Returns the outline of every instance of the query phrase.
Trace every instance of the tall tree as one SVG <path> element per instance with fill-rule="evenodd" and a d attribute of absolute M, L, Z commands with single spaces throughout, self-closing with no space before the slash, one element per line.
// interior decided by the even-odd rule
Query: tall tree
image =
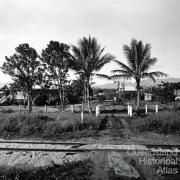
<path fill-rule="evenodd" d="M 124 78 L 129 79 L 134 78 L 136 82 L 137 96 L 137 104 L 136 108 L 137 112 L 139 112 L 140 102 L 140 83 L 142 78 L 149 78 L 155 81 L 155 77 L 166 76 L 167 76 L 165 73 L 158 71 L 149 72 L 150 68 L 157 62 L 157 59 L 155 58 L 151 58 L 151 45 L 149 44 L 145 44 L 144 46 L 142 41 L 138 41 L 134 39 L 131 40 L 130 46 L 126 45 L 123 46 L 123 50 L 126 58 L 127 60 L 128 65 L 125 64 L 117 60 L 114 60 L 114 62 L 118 64 L 121 68 L 116 70 L 114 70 L 111 72 L 116 74 L 110 77 L 114 79 Z"/>
<path fill-rule="evenodd" d="M 43 50 L 42 51 L 41 56 L 40 58 L 44 66 L 46 77 L 48 78 L 48 82 L 51 82 L 51 85 L 53 85 L 58 89 L 60 100 L 61 105 L 64 107 L 65 101 L 64 93 L 65 87 L 64 87 L 67 82 L 68 62 L 67 60 L 69 56 L 69 51 L 70 47 L 66 44 L 60 43 L 57 41 L 50 41 L 46 48 Z"/>
<path fill-rule="evenodd" d="M 40 63 L 37 58 L 39 56 L 38 55 L 35 49 L 31 47 L 27 44 L 22 44 L 15 48 L 16 53 L 13 55 L 9 57 L 5 57 L 6 61 L 3 64 L 1 68 L 4 73 L 10 75 L 13 80 L 22 87 L 23 91 L 26 92 L 28 101 L 28 108 L 30 112 L 32 109 L 32 104 L 31 106 L 32 98 L 32 86 L 36 84 L 36 80 L 38 76 L 38 68 L 40 64 Z"/>
<path fill-rule="evenodd" d="M 104 54 L 104 48 L 101 48 L 101 47 L 98 43 L 96 38 L 91 38 L 89 35 L 89 38 L 84 37 L 78 41 L 78 46 L 72 46 L 72 50 L 73 54 L 71 59 L 70 60 L 70 67 L 74 70 L 80 75 L 84 82 L 84 99 L 85 103 L 87 98 L 87 100 L 90 114 L 92 112 L 91 110 L 89 96 L 89 90 L 90 82 L 93 76 L 103 77 L 107 78 L 108 76 L 102 74 L 98 74 L 97 71 L 98 71 L 106 64 L 115 58 L 110 54 Z"/>

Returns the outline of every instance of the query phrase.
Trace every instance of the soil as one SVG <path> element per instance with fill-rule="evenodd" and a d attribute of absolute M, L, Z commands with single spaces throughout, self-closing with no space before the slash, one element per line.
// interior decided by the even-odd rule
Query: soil
<path fill-rule="evenodd" d="M 123 147 L 125 150 L 135 144 L 138 148 L 143 148 L 146 146 L 140 146 L 147 144 L 170 144 L 174 145 L 180 144 L 180 137 L 176 136 L 166 136 L 157 134 L 152 132 L 140 134 L 135 134 L 131 132 L 126 122 L 123 117 L 113 116 L 109 115 L 107 120 L 101 131 L 99 131 L 98 135 L 94 137 L 89 137 L 69 140 L 68 142 L 78 142 L 89 143 L 90 145 L 81 146 L 77 148 L 90 148 L 93 150 L 89 152 L 79 153 L 70 153 L 60 152 L 56 153 L 44 152 L 24 152 L 0 151 L 0 166 L 5 166 L 6 168 L 13 167 L 25 168 L 28 169 L 42 167 L 51 167 L 57 164 L 60 165 L 73 162 L 77 162 L 89 159 L 93 162 L 94 167 L 93 172 L 91 179 L 103 180 L 114 179 L 120 179 L 127 180 L 125 179 L 152 180 L 150 179 L 157 180 L 166 179 L 167 177 L 157 174 L 155 166 L 151 166 L 139 165 L 137 157 L 129 157 L 127 154 L 127 150 L 123 152 Z M 72 148 L 72 146 L 52 145 L 34 145 L 30 144 L 26 145 L 13 144 L 15 145 L 7 144 L 0 144 L 1 147 L 12 147 L 47 148 Z M 94 148 L 103 149 L 112 149 L 108 151 L 93 151 Z M 168 176 L 169 179 L 173 180 L 175 176 Z M 118 148 L 122 150 L 118 152 L 113 150 Z M 178 175 L 177 179 L 180 178 Z"/>

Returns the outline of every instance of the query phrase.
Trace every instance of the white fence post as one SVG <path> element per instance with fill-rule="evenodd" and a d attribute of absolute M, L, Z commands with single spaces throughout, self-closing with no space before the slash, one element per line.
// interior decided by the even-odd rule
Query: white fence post
<path fill-rule="evenodd" d="M 157 106 L 156 104 L 155 109 L 156 115 L 158 112 L 158 104 Z"/>
<path fill-rule="evenodd" d="M 96 108 L 96 116 L 97 118 L 100 114 L 100 105 L 97 105 Z"/>
<path fill-rule="evenodd" d="M 71 107 L 71 112 L 74 113 L 74 108 L 72 104 Z"/>
<path fill-rule="evenodd" d="M 21 105 L 19 105 L 19 113 L 21 113 Z"/>
<path fill-rule="evenodd" d="M 47 113 L 47 105 L 45 105 L 45 113 Z"/>
<path fill-rule="evenodd" d="M 83 124 L 84 120 L 84 112 L 82 110 L 81 115 L 81 124 Z"/>
<path fill-rule="evenodd" d="M 128 103 L 128 109 L 127 107 L 128 111 L 128 117 L 130 114 L 130 107 Z"/>
<path fill-rule="evenodd" d="M 145 114 L 147 114 L 147 105 L 145 105 Z"/>
<path fill-rule="evenodd" d="M 132 117 L 132 106 L 130 106 L 129 109 L 130 112 L 129 113 L 130 117 Z"/>

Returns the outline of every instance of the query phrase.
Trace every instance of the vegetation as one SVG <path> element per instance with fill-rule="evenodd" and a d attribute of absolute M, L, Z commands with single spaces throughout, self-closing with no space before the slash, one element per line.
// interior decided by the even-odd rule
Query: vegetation
<path fill-rule="evenodd" d="M 6 115 L 6 117 L 2 116 L 1 118 L 0 116 L 0 136 L 5 138 L 24 137 L 28 137 L 26 138 L 33 137 L 45 138 L 64 139 L 73 138 L 81 136 L 88 136 L 92 133 L 91 130 L 94 131 L 98 130 L 101 120 L 93 116 L 91 116 L 87 114 L 84 115 L 84 121 L 85 122 L 81 123 L 80 115 L 78 114 L 62 113 L 50 113 L 46 114 L 40 113 L 30 113 L 22 114 L 16 113 L 13 113 Z"/>
<path fill-rule="evenodd" d="M 128 122 L 132 130 L 134 130 L 138 132 L 143 132 L 150 131 L 155 132 L 161 134 L 176 134 L 180 135 L 180 118 L 179 120 L 180 115 L 180 111 L 167 111 L 165 112 L 160 112 L 157 114 L 151 114 L 144 117 L 139 117 L 128 119 Z"/>
<path fill-rule="evenodd" d="M 67 163 L 63 165 L 56 165 L 56 164 L 50 167 L 33 169 L 29 170 L 25 170 L 16 168 L 7 169 L 5 166 L 5 168 L 1 167 L 0 174 L 0 179 L 3 180 L 12 179 L 21 180 L 25 179 L 32 180 L 36 179 L 37 180 L 49 180 L 49 179 L 53 180 L 60 179 L 67 180 L 71 179 L 82 180 L 90 180 L 94 170 L 93 163 L 93 162 L 87 159 L 87 160 L 69 163 Z"/>
<path fill-rule="evenodd" d="M 82 78 L 78 78 L 78 79 L 73 81 L 67 90 L 67 95 L 69 103 L 73 104 L 80 103 L 82 102 L 83 96 L 83 87 L 84 89 L 83 83 L 84 83 Z M 89 95 L 91 96 L 93 95 L 93 91 L 90 85 L 89 88 Z"/>
<path fill-rule="evenodd" d="M 175 94 L 178 89 L 180 89 L 180 83 L 174 83 L 164 82 L 160 82 L 162 83 L 155 87 L 152 87 L 152 92 L 155 96 L 155 98 L 159 101 L 163 103 L 169 103 L 173 104 L 175 100 L 176 94 Z"/>
<path fill-rule="evenodd" d="M 41 56 L 40 58 L 43 64 L 44 72 L 45 73 L 43 77 L 44 79 L 46 76 L 47 80 L 44 84 L 48 83 L 51 87 L 52 85 L 54 86 L 58 89 L 60 101 L 61 104 L 64 108 L 65 100 L 65 86 L 67 82 L 68 63 L 69 51 L 70 47 L 68 45 L 54 41 L 50 41 L 50 42 L 44 50 L 42 50 Z"/>
<path fill-rule="evenodd" d="M 32 89 L 35 84 L 36 84 L 39 74 L 38 70 L 40 63 L 37 59 L 38 55 L 35 49 L 31 47 L 27 44 L 22 44 L 15 48 L 16 52 L 14 55 L 9 57 L 5 57 L 6 61 L 3 64 L 1 68 L 4 73 L 10 75 L 19 88 L 27 95 L 28 101 L 28 108 L 30 112 L 32 109 L 31 105 L 32 99 Z"/>
<path fill-rule="evenodd" d="M 151 48 L 150 44 L 143 45 L 143 43 L 142 41 L 138 41 L 134 39 L 131 42 L 130 46 L 124 45 L 123 47 L 124 53 L 127 59 L 128 65 L 128 66 L 125 64 L 117 60 L 114 60 L 114 62 L 118 64 L 121 68 L 122 69 L 113 70 L 112 73 L 119 73 L 112 76 L 110 77 L 113 79 L 125 78 L 128 79 L 134 78 L 136 80 L 137 98 L 137 104 L 136 108 L 137 112 L 139 111 L 140 103 L 140 83 L 142 78 L 149 78 L 155 81 L 155 77 L 165 76 L 167 75 L 159 71 L 151 72 L 149 72 L 150 68 L 157 62 L 157 59 L 155 58 L 151 58 Z"/>
<path fill-rule="evenodd" d="M 82 109 L 84 109 L 84 103 L 87 103 L 90 114 L 93 112 L 90 105 L 90 97 L 92 93 L 91 85 L 93 76 L 97 76 L 103 78 L 110 78 L 106 75 L 97 72 L 105 65 L 113 60 L 119 65 L 121 66 L 121 69 L 111 71 L 116 74 L 110 77 L 113 79 L 124 78 L 133 78 L 136 80 L 137 88 L 137 104 L 136 109 L 139 110 L 140 102 L 140 82 L 142 78 L 150 78 L 155 81 L 155 77 L 159 77 L 167 74 L 158 71 L 154 72 L 149 72 L 151 66 L 157 62 L 157 58 L 151 58 L 151 48 L 150 44 L 143 45 L 142 41 L 132 40 L 130 46 L 124 45 L 123 49 L 128 62 L 128 66 L 117 60 L 109 53 L 104 54 L 104 50 L 97 41 L 97 39 L 89 36 L 88 38 L 84 37 L 80 39 L 77 46 L 72 45 L 71 48 L 69 45 L 55 41 L 50 41 L 46 48 L 42 51 L 40 56 L 38 56 L 37 52 L 27 44 L 19 45 L 16 49 L 16 54 L 10 57 L 11 58 L 6 57 L 6 61 L 1 68 L 3 72 L 10 75 L 14 81 L 10 88 L 10 92 L 20 91 L 20 90 L 24 92 L 24 105 L 25 103 L 25 96 L 28 96 L 28 103 L 29 111 L 31 111 L 32 102 L 38 105 L 53 104 L 57 101 L 59 101 L 63 108 L 66 103 L 78 103 L 83 101 Z M 52 97 L 41 92 L 41 94 L 35 95 L 38 97 L 32 97 L 32 90 L 35 85 L 39 85 L 45 90 L 49 88 L 55 88 L 58 90 L 59 98 L 54 93 Z M 71 85 L 67 85 L 68 71 L 70 69 L 74 69 L 79 76 L 79 79 L 71 83 Z M 104 94 L 104 96 L 100 95 L 99 100 L 108 99 L 116 96 L 116 92 L 109 94 L 109 92 Z M 42 93 L 43 97 L 41 99 Z"/>
<path fill-rule="evenodd" d="M 78 46 L 72 46 L 72 52 L 73 52 L 72 56 L 70 60 L 70 67 L 78 73 L 81 77 L 83 80 L 84 84 L 84 101 L 85 103 L 87 99 L 89 110 L 89 112 L 92 113 L 90 105 L 89 94 L 89 89 L 91 78 L 94 76 L 102 77 L 106 77 L 107 78 L 108 76 L 96 73 L 98 71 L 105 65 L 115 58 L 112 55 L 108 54 L 103 54 L 104 50 L 104 48 L 101 48 L 96 39 L 97 38 L 91 38 L 89 35 L 89 38 L 84 37 L 78 42 Z"/>

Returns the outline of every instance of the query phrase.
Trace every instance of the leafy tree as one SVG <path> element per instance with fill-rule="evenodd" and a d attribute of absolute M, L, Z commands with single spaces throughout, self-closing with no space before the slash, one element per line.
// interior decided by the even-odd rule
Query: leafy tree
<path fill-rule="evenodd" d="M 128 65 L 125 64 L 117 60 L 115 60 L 115 64 L 116 63 L 122 68 L 120 69 L 114 70 L 111 72 L 116 74 L 111 77 L 111 78 L 115 79 L 124 78 L 129 79 L 134 78 L 136 82 L 137 96 L 137 104 L 136 108 L 137 112 L 139 112 L 140 100 L 140 83 L 142 78 L 149 78 L 155 81 L 155 77 L 166 76 L 166 74 L 159 71 L 149 72 L 150 68 L 157 62 L 157 59 L 155 58 L 151 58 L 151 45 L 149 44 L 143 45 L 143 43 L 142 41 L 138 41 L 134 39 L 132 39 L 130 46 L 126 45 L 123 46 L 123 50 L 128 63 Z"/>
<path fill-rule="evenodd" d="M 84 88 L 83 84 L 83 80 L 80 78 L 81 79 L 74 80 L 69 87 L 68 93 L 67 97 L 68 96 L 69 103 L 78 103 L 82 102 L 83 94 L 83 88 Z M 93 91 L 90 85 L 89 90 L 90 95 L 93 95 Z"/>
<path fill-rule="evenodd" d="M 61 104 L 64 108 L 65 100 L 64 94 L 65 94 L 64 90 L 65 90 L 64 86 L 65 86 L 67 82 L 68 62 L 67 60 L 69 56 L 69 48 L 71 48 L 67 45 L 62 43 L 60 43 L 57 41 L 50 41 L 46 48 L 43 50 L 42 51 L 40 59 L 41 59 L 42 63 L 43 63 L 45 76 L 48 80 L 47 82 L 51 83 L 51 85 L 55 86 L 58 90 L 61 103 Z"/>
<path fill-rule="evenodd" d="M 110 54 L 103 54 L 104 50 L 104 48 L 101 48 L 96 39 L 97 38 L 91 38 L 89 35 L 89 38 L 84 37 L 78 41 L 78 46 L 72 46 L 72 53 L 73 51 L 70 61 L 70 67 L 77 72 L 77 74 L 81 75 L 82 78 L 84 83 L 83 84 L 84 93 L 83 97 L 85 104 L 87 99 L 89 110 L 90 114 L 91 113 L 90 100 L 89 90 L 90 82 L 91 81 L 93 76 L 103 77 L 107 78 L 108 76 L 101 74 L 95 73 L 98 71 L 106 64 L 115 58 Z"/>
<path fill-rule="evenodd" d="M 162 80 L 161 84 L 157 85 L 159 86 L 153 87 L 153 92 L 159 99 L 161 101 L 165 103 L 168 103 L 173 104 L 175 100 L 175 91 L 179 89 L 180 89 L 180 81 L 179 83 L 169 82 L 163 82 Z"/>
<path fill-rule="evenodd" d="M 17 103 L 15 100 L 15 96 L 17 95 L 18 91 L 22 91 L 23 93 L 23 103 L 25 108 L 26 108 L 27 102 L 26 97 L 27 99 L 27 93 L 25 87 L 23 87 L 23 82 L 19 81 L 19 82 L 16 80 L 14 80 L 14 82 L 9 84 L 10 86 L 9 87 L 10 91 L 14 98 L 14 101 Z"/>
<path fill-rule="evenodd" d="M 32 98 L 32 87 L 36 84 L 36 80 L 38 76 L 39 72 L 38 73 L 38 68 L 40 64 L 40 63 L 37 59 L 38 55 L 35 49 L 31 47 L 27 44 L 22 44 L 15 48 L 16 53 L 13 55 L 9 57 L 5 57 L 6 61 L 3 64 L 1 68 L 4 73 L 10 75 L 13 80 L 20 86 L 27 95 L 28 103 L 28 108 L 30 112 L 32 109 L 32 104 L 31 106 Z"/>

